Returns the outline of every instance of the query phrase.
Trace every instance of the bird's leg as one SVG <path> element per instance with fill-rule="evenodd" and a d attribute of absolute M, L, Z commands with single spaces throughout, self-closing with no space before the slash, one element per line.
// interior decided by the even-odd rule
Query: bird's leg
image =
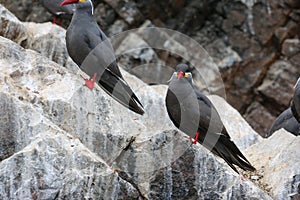
<path fill-rule="evenodd" d="M 56 15 L 54 15 L 53 20 L 53 22 L 51 23 L 56 24 L 57 19 Z"/>
<path fill-rule="evenodd" d="M 61 26 L 63 22 L 63 19 L 60 18 L 58 22 L 59 23 L 57 24 Z"/>
<path fill-rule="evenodd" d="M 97 73 L 94 73 L 93 78 L 89 79 L 85 79 L 85 87 L 86 85 L 89 89 L 93 89 L 94 87 L 94 83 L 96 79 Z"/>
<path fill-rule="evenodd" d="M 190 136 L 190 140 L 192 144 L 196 144 L 198 140 L 200 134 L 201 133 L 197 132 L 195 138 L 196 139 L 192 139 Z"/>

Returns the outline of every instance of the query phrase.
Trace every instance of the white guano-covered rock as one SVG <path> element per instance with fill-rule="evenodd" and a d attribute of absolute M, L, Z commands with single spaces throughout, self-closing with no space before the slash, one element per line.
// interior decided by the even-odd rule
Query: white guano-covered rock
<path fill-rule="evenodd" d="M 246 151 L 247 154 L 252 163 L 256 166 L 260 173 L 259 180 L 258 182 L 262 185 L 265 185 L 270 190 L 270 194 L 276 199 L 286 199 L 300 193 L 300 157 L 298 152 L 300 145 L 300 137 L 292 134 L 288 132 L 283 129 L 280 129 L 273 134 L 270 138 L 262 140 L 249 148 Z"/>

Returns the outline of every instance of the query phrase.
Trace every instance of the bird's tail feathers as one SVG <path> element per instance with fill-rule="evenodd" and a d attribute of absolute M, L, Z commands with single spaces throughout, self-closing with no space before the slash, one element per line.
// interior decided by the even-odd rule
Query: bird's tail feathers
<path fill-rule="evenodd" d="M 254 171 L 256 170 L 245 157 L 240 151 L 234 143 L 227 137 L 223 135 L 221 135 L 218 141 L 212 151 L 214 153 L 218 155 L 225 160 L 230 167 L 235 171 L 238 173 L 239 173 L 234 165 L 236 165 L 240 167 L 242 169 L 246 171 Z"/>
<path fill-rule="evenodd" d="M 133 92 L 125 80 L 120 77 L 116 76 L 108 70 L 105 70 L 103 74 L 98 83 L 99 83 L 100 87 L 111 96 L 121 104 L 126 107 L 135 112 L 142 115 L 144 114 L 144 111 L 143 106 L 137 97 Z M 101 78 L 104 77 L 106 78 Z"/>

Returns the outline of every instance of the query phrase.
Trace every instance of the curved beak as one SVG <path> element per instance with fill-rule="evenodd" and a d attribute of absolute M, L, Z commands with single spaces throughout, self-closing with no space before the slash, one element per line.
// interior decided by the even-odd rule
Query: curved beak
<path fill-rule="evenodd" d="M 65 0 L 59 5 L 62 6 L 70 4 L 78 3 L 80 1 L 78 0 Z"/>
<path fill-rule="evenodd" d="M 177 79 L 180 80 L 180 78 L 185 76 L 185 73 L 183 71 L 179 71 L 178 73 L 177 71 Z"/>

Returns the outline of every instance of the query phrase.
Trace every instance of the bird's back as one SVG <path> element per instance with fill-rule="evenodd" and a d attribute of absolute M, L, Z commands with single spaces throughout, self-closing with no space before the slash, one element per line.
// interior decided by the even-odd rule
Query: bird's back
<path fill-rule="evenodd" d="M 294 95 L 293 95 L 291 108 L 294 116 L 296 120 L 297 120 L 299 124 L 300 122 L 300 78 L 299 78 L 294 88 L 295 92 L 294 90 Z"/>
<path fill-rule="evenodd" d="M 66 35 L 67 47 L 69 54 L 74 61 L 77 65 L 82 67 L 81 69 L 91 76 L 99 70 L 110 69 L 113 73 L 122 78 L 121 74 L 116 61 L 113 48 L 110 42 L 106 36 L 99 27 L 95 20 L 93 16 L 89 16 L 86 12 L 81 13 L 80 11 L 76 11 L 68 28 Z M 98 73 L 103 74 L 103 70 Z"/>
<path fill-rule="evenodd" d="M 40 2 L 42 5 L 44 7 L 51 13 L 54 15 L 72 15 L 74 11 L 75 7 L 72 5 L 60 6 L 60 4 L 64 1 L 62 0 L 40 0 Z"/>
<path fill-rule="evenodd" d="M 279 115 L 273 123 L 271 127 L 266 136 L 266 137 L 270 137 L 274 132 L 282 128 L 289 132 L 294 134 L 295 135 L 300 135 L 300 124 L 293 115 L 291 108 L 289 108 L 287 109 Z"/>

